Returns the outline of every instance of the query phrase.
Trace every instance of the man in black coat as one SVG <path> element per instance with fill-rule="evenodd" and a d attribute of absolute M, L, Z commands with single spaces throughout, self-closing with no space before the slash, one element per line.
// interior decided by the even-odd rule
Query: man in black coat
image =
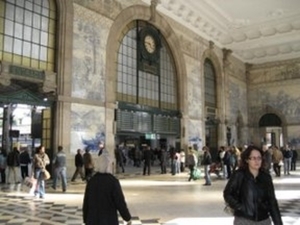
<path fill-rule="evenodd" d="M 75 156 L 75 163 L 76 169 L 71 180 L 73 182 L 75 181 L 79 173 L 80 175 L 82 180 L 84 180 L 83 169 L 83 157 L 81 153 L 81 149 L 79 149 L 78 148 L 77 153 Z"/>
<path fill-rule="evenodd" d="M 128 209 L 122 189 L 118 179 L 117 179 L 111 174 L 112 170 L 112 161 L 106 149 L 102 153 L 98 158 L 95 167 L 96 174 L 91 178 L 87 184 L 85 191 L 83 205 L 83 218 L 84 224 L 89 225 L 119 225 L 118 216 L 118 211 L 125 222 L 127 220 L 126 224 L 131 225 L 131 215 Z"/>

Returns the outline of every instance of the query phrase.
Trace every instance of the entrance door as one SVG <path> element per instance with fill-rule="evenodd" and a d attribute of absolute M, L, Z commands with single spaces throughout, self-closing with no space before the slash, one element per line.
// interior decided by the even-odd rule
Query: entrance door
<path fill-rule="evenodd" d="M 261 139 L 262 144 L 266 144 L 268 146 L 274 145 L 279 146 L 277 147 L 283 146 L 282 129 L 282 123 L 281 119 L 275 114 L 273 113 L 269 113 L 262 116 L 259 122 L 260 131 L 262 139 L 262 141 Z"/>

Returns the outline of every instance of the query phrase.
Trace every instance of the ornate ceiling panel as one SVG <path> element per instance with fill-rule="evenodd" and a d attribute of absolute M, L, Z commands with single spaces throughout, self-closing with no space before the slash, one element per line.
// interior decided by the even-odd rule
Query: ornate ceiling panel
<path fill-rule="evenodd" d="M 158 11 L 168 16 L 182 24 L 208 40 L 212 41 L 221 48 L 226 48 L 232 50 L 233 54 L 244 62 L 251 63 L 260 63 L 298 58 L 300 58 L 300 0 L 194 0 L 160 0 L 157 7 Z M 142 1 L 150 5 L 151 0 L 144 0 Z"/>

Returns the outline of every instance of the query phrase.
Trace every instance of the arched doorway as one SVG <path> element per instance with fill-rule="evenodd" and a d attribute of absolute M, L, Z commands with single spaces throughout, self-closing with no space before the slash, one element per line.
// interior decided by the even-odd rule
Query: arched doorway
<path fill-rule="evenodd" d="M 282 127 L 282 121 L 279 116 L 278 116 L 274 113 L 267 113 L 262 116 L 259 121 L 260 135 L 261 133 L 262 141 L 261 139 L 262 144 L 266 144 L 267 146 L 274 145 L 279 146 L 283 146 Z"/>

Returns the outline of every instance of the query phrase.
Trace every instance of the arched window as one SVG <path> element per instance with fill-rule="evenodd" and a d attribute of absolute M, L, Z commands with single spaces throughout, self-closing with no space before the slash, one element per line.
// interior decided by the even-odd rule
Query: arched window
<path fill-rule="evenodd" d="M 207 59 L 206 59 L 204 63 L 204 83 L 205 93 L 204 98 L 205 98 L 206 120 L 206 145 L 210 147 L 211 153 L 214 159 L 216 157 L 218 146 L 218 130 L 217 109 L 216 80 L 216 76 L 215 69 L 211 60 Z"/>
<path fill-rule="evenodd" d="M 177 91 L 177 80 L 174 62 L 166 41 L 159 33 L 156 29 L 152 27 L 158 35 L 160 44 L 158 47 L 157 58 L 155 58 L 153 63 L 143 62 L 140 57 L 139 50 L 140 52 L 140 44 L 138 37 L 141 30 L 149 25 L 142 21 L 136 21 L 131 24 L 121 41 L 118 53 L 117 82 L 116 80 L 117 86 L 116 91 L 117 101 L 143 105 L 162 109 L 173 110 L 178 110 Z"/>
<path fill-rule="evenodd" d="M 217 103 L 216 92 L 216 76 L 214 67 L 212 63 L 209 59 L 206 59 L 204 64 L 205 90 L 205 106 L 208 107 L 217 109 L 215 108 L 217 108 L 216 101 Z"/>
<path fill-rule="evenodd" d="M 43 70 L 54 71 L 55 41 L 56 11 L 55 2 L 51 0 L 5 0 L 7 1 L 0 0 L 0 59 L 7 62 L 24 66 Z"/>

